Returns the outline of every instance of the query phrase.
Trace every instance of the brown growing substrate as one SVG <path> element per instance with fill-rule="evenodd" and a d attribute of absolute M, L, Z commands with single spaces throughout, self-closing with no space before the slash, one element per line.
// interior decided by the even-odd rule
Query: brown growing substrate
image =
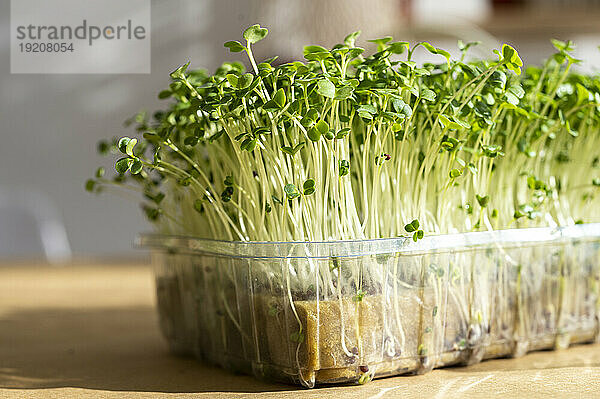
<path fill-rule="evenodd" d="M 324 383 L 359 379 L 369 367 L 377 367 L 377 374 L 395 374 L 414 371 L 418 369 L 417 350 L 419 344 L 420 318 L 420 306 L 416 297 L 398 298 L 404 324 L 405 344 L 390 356 L 383 348 L 391 346 L 390 340 L 397 340 L 400 335 L 395 326 L 387 326 L 390 334 L 386 337 L 383 314 L 385 305 L 383 295 L 364 296 L 360 301 L 349 298 L 315 301 L 294 301 L 294 306 L 302 327 L 301 328 L 290 306 L 286 303 L 277 302 L 278 298 L 267 296 L 259 296 L 255 298 L 259 325 L 264 327 L 261 342 L 265 361 L 286 370 L 292 375 L 300 371 L 299 379 Z"/>

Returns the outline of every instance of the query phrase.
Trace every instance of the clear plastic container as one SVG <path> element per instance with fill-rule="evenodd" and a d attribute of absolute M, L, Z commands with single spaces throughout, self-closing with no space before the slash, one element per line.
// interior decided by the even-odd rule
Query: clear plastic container
<path fill-rule="evenodd" d="M 156 269 L 156 284 L 161 328 L 174 353 L 194 353 L 199 358 L 238 372 L 250 373 L 260 378 L 298 383 L 310 388 L 318 384 L 354 382 L 364 383 L 375 377 L 422 372 L 447 365 L 476 363 L 483 359 L 524 355 L 527 351 L 567 347 L 571 343 L 597 342 L 599 335 L 600 299 L 600 224 L 588 224 L 559 229 L 543 228 L 480 232 L 426 237 L 416 243 L 407 238 L 330 242 L 230 242 L 150 234 L 141 237 L 140 245 L 151 248 Z"/>

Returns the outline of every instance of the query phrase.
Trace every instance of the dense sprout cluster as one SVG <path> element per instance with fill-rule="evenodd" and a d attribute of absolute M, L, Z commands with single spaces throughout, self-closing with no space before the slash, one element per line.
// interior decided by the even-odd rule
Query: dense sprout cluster
<path fill-rule="evenodd" d="M 448 52 L 423 41 L 414 45 L 385 38 L 374 40 L 378 52 L 368 56 L 355 43 L 358 31 L 330 50 L 317 45 L 304 47 L 304 61 L 274 66 L 276 57 L 256 64 L 251 46 L 266 36 L 267 30 L 255 24 L 244 32 L 245 44 L 233 41 L 224 44 L 232 52 L 246 52 L 253 70 L 248 73 L 240 62 L 224 63 L 212 76 L 202 70 L 187 71 L 187 63 L 171 73 L 172 83 L 158 97 L 171 100 L 167 108 L 149 117 L 142 112 L 133 119 L 140 137 L 100 142 L 100 152 L 123 152 L 123 157 L 116 162 L 117 176 L 105 179 L 102 168 L 86 185 L 91 192 L 114 184 L 142 192 L 145 198 L 143 210 L 162 232 L 230 240 L 333 240 L 409 236 L 416 240 L 427 234 L 545 225 L 566 225 L 600 219 L 600 76 L 573 73 L 572 43 L 552 41 L 558 52 L 541 67 L 528 67 L 521 75 L 522 61 L 514 48 L 504 44 L 494 60 L 466 61 L 465 53 L 474 43 L 458 43 L 463 57 L 453 60 Z M 415 51 L 427 51 L 439 56 L 440 62 L 417 65 L 412 59 Z"/>

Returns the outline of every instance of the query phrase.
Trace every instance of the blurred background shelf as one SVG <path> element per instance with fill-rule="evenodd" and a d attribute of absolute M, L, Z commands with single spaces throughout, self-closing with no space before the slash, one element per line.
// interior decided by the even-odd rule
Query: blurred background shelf
<path fill-rule="evenodd" d="M 493 13 L 481 23 L 481 27 L 493 35 L 500 37 L 510 37 L 518 40 L 523 35 L 534 36 L 544 41 L 549 37 L 565 37 L 570 35 L 591 34 L 600 34 L 600 7 L 583 7 L 579 6 L 569 7 L 561 6 L 554 8 L 546 8 L 542 6 L 522 5 L 500 7 L 494 9 Z"/>

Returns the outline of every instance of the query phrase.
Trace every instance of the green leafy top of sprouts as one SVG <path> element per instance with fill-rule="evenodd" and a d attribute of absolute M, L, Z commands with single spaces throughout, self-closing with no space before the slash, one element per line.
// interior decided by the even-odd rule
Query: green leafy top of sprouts
<path fill-rule="evenodd" d="M 408 236 L 416 241 L 427 234 L 523 226 L 572 223 L 597 220 L 600 134 L 600 76 L 573 73 L 572 42 L 553 41 L 558 52 L 541 67 L 529 67 L 521 74 L 523 62 L 514 48 L 505 43 L 493 60 L 464 61 L 467 49 L 477 43 L 459 43 L 462 57 L 455 61 L 448 52 L 423 41 L 412 45 L 389 37 L 373 40 L 378 50 L 369 56 L 355 44 L 360 32 L 353 33 L 331 49 L 315 45 L 304 47 L 304 60 L 274 66 L 276 57 L 256 63 L 251 47 L 266 37 L 268 30 L 255 24 L 243 32 L 244 42 L 230 41 L 224 44 L 231 52 L 245 52 L 252 68 L 248 73 L 240 62 L 225 63 L 211 75 L 202 70 L 188 70 L 189 62 L 172 72 L 170 85 L 158 97 L 171 100 L 166 108 L 149 116 L 141 112 L 132 120 L 139 135 L 99 143 L 100 152 L 122 152 L 115 165 L 117 174 L 110 180 L 101 168 L 85 185 L 90 192 L 114 185 L 139 191 L 144 195 L 143 210 L 162 232 L 232 240 L 329 240 Z M 416 51 L 426 51 L 440 57 L 438 62 L 419 65 L 412 59 Z"/>

